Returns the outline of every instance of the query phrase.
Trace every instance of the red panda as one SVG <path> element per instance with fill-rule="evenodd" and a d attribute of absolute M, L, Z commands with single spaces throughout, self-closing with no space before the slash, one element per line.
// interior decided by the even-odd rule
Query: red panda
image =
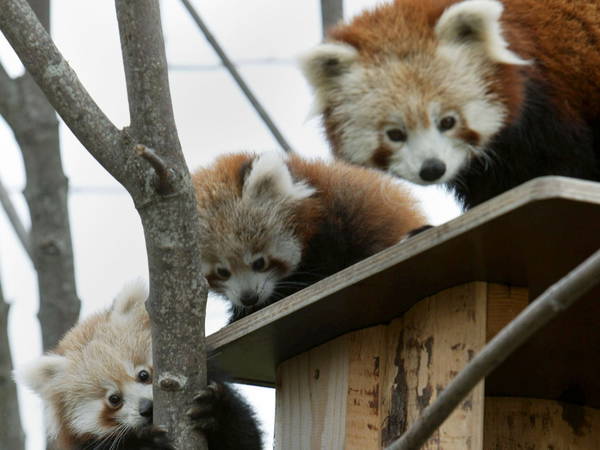
<path fill-rule="evenodd" d="M 422 227 L 426 222 L 414 199 L 405 188 L 381 173 L 337 162 L 329 163 L 305 160 L 297 156 L 284 157 L 274 152 L 260 154 L 231 154 L 220 157 L 212 166 L 198 170 L 193 176 L 201 224 L 201 254 L 204 274 L 214 292 L 221 294 L 231 302 L 231 322 L 297 291 L 365 258 L 401 241 L 412 230 Z"/>
<path fill-rule="evenodd" d="M 165 431 L 152 425 L 152 358 L 149 319 L 144 306 L 147 294 L 145 285 L 140 282 L 128 286 L 121 291 L 110 309 L 93 315 L 77 324 L 64 336 L 55 349 L 14 373 L 15 378 L 40 395 L 43 401 L 49 436 L 61 450 L 103 449 L 108 450 L 173 450 Z M 260 433 L 251 408 L 242 398 L 209 367 L 209 385 L 194 398 L 194 407 L 188 412 L 195 427 L 204 431 L 210 450 L 259 450 L 262 446 Z"/>
<path fill-rule="evenodd" d="M 356 164 L 376 167 L 419 184 L 443 183 L 453 189 L 467 209 L 532 178 L 545 175 L 562 175 L 600 181 L 600 1 L 591 0 L 397 0 L 361 14 L 349 23 L 331 29 L 328 40 L 301 58 L 302 69 L 316 96 L 316 112 L 322 115 L 325 131 L 335 155 Z"/>

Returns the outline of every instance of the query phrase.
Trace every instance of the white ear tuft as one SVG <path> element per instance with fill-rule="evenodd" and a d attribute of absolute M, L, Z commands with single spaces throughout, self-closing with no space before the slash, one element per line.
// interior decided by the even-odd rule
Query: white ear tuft
<path fill-rule="evenodd" d="M 279 153 L 275 152 L 265 152 L 258 156 L 253 163 L 250 171 L 244 183 L 243 193 L 243 197 L 252 199 L 263 198 L 277 198 L 296 201 L 311 196 L 316 190 L 303 182 L 294 182 L 283 156 Z"/>
<path fill-rule="evenodd" d="M 358 51 L 353 47 L 345 43 L 331 43 L 324 43 L 319 45 L 299 58 L 300 67 L 307 80 L 314 90 L 316 94 L 316 102 L 312 109 L 315 113 L 321 113 L 325 105 L 325 99 L 327 91 L 336 84 L 332 83 L 341 75 L 347 72 L 350 67 L 358 60 Z"/>
<path fill-rule="evenodd" d="M 69 362 L 66 357 L 54 354 L 46 354 L 14 371 L 13 376 L 17 382 L 26 386 L 41 396 L 50 386 L 56 377 L 68 367 Z"/>
<path fill-rule="evenodd" d="M 530 63 L 508 49 L 508 44 L 503 37 L 500 24 L 500 20 L 504 7 L 498 0 L 466 0 L 455 4 L 446 9 L 436 24 L 435 31 L 440 41 L 448 43 L 457 43 L 481 47 L 492 61 L 501 63 L 519 65 L 529 64 Z"/>
<path fill-rule="evenodd" d="M 117 295 L 113 303 L 111 310 L 111 317 L 127 317 L 136 316 L 141 314 L 145 314 L 145 310 L 144 303 L 148 296 L 148 290 L 146 282 L 141 279 L 137 279 L 126 284 Z"/>

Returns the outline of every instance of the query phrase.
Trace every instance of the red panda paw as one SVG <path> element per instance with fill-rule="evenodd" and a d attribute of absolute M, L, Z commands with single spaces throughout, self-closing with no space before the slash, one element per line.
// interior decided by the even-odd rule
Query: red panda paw
<path fill-rule="evenodd" d="M 138 430 L 136 434 L 135 444 L 132 448 L 139 450 L 174 450 L 165 428 L 158 425 L 153 425 L 144 427 Z M 129 448 L 126 445 L 125 449 Z"/>
<path fill-rule="evenodd" d="M 212 431 L 216 429 L 218 425 L 217 415 L 218 405 L 222 397 L 222 385 L 214 382 L 210 382 L 205 389 L 201 390 L 194 398 L 193 401 L 194 405 L 188 410 L 186 414 L 193 423 L 195 429 L 202 431 Z"/>

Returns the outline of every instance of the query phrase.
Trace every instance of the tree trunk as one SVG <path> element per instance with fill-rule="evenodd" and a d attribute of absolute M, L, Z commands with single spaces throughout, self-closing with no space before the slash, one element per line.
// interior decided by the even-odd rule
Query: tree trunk
<path fill-rule="evenodd" d="M 9 305 L 5 303 L 1 285 L 0 286 L 0 444 L 2 444 L 2 448 L 13 450 L 22 450 L 25 448 L 24 443 L 24 435 L 20 420 L 19 409 L 16 386 L 12 378 L 12 361 L 7 328 L 8 323 Z"/>
<path fill-rule="evenodd" d="M 191 427 L 185 413 L 191 407 L 194 395 L 206 385 L 206 371 L 204 345 L 204 326 L 207 285 L 201 273 L 199 242 L 199 221 L 191 179 L 177 137 L 170 97 L 158 0 L 117 0 L 116 4 L 126 73 L 132 127 L 118 131 L 89 95 L 36 18 L 25 0 L 0 0 L 0 28 L 30 73 L 68 126 L 88 150 L 130 193 L 142 220 L 149 260 L 150 296 L 147 304 L 152 324 L 154 376 L 154 424 L 166 426 L 178 450 L 206 449 L 206 442 Z"/>

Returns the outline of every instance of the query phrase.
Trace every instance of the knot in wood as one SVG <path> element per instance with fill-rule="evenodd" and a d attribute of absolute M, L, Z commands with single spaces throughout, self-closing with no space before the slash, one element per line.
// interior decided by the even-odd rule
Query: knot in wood
<path fill-rule="evenodd" d="M 186 377 L 182 377 L 171 375 L 163 375 L 159 380 L 159 384 L 160 388 L 166 391 L 170 391 L 170 392 L 182 390 L 185 385 L 187 381 Z"/>

